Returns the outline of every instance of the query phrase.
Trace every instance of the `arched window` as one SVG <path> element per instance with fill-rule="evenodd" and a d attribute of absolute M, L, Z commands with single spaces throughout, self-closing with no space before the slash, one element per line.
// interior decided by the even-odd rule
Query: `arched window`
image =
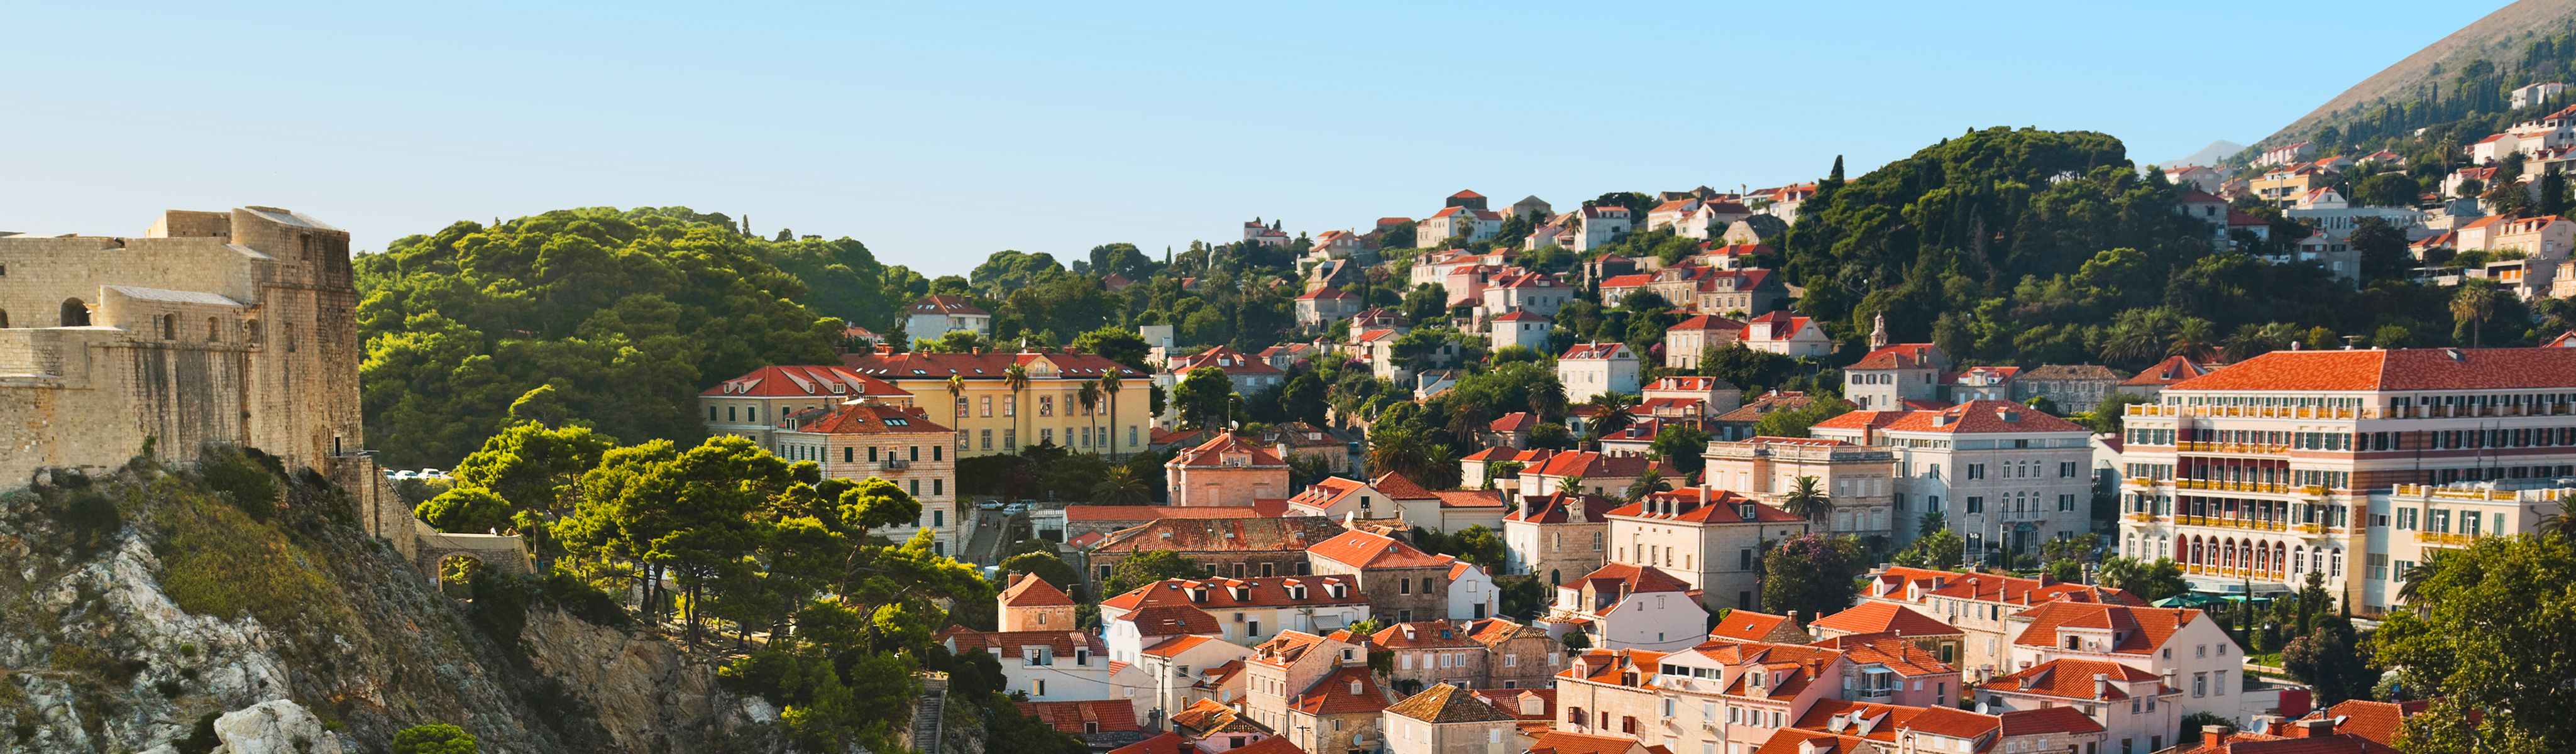
<path fill-rule="evenodd" d="M 161 337 L 165 340 L 176 340 L 175 314 L 164 314 L 157 317 Z"/>
<path fill-rule="evenodd" d="M 220 322 L 218 318 L 210 317 L 206 321 L 206 340 L 209 342 L 216 342 L 220 341 Z"/>
<path fill-rule="evenodd" d="M 90 316 L 86 305 L 78 298 L 65 299 L 60 308 L 60 326 L 69 327 L 86 326 L 90 325 Z"/>
<path fill-rule="evenodd" d="M 5 310 L 0 310 L 0 329 L 6 329 L 10 327 L 8 320 L 7 314 Z"/>
<path fill-rule="evenodd" d="M 284 324 L 284 345 L 287 352 L 292 353 L 298 350 L 296 323 L 290 322 Z"/>
<path fill-rule="evenodd" d="M 255 319 L 244 320 L 243 329 L 246 334 L 246 340 L 250 345 L 257 346 L 264 342 L 264 332 L 260 329 L 259 322 Z"/>

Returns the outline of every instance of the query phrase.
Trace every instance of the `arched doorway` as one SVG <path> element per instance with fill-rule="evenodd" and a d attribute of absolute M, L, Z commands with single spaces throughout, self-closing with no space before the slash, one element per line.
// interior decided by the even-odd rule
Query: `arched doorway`
<path fill-rule="evenodd" d="M 79 298 L 70 298 L 63 302 L 60 309 L 60 326 L 68 327 L 87 326 L 91 325 L 89 312 L 87 306 Z"/>

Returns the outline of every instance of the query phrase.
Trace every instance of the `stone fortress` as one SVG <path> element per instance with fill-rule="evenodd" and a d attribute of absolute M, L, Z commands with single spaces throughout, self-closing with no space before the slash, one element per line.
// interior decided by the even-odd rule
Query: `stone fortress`
<path fill-rule="evenodd" d="M 252 446 L 280 458 L 289 469 L 314 468 L 349 490 L 369 531 L 428 565 L 449 554 L 465 554 L 507 570 L 525 567 L 507 554 L 519 545 L 428 532 L 394 494 L 364 449 L 358 381 L 363 352 L 354 321 L 356 301 L 348 233 L 293 211 L 269 207 L 244 207 L 225 212 L 167 210 L 141 237 L 0 235 L 0 491 L 25 486 L 46 468 L 103 472 L 121 466 L 151 442 L 159 457 L 190 462 L 206 444 Z"/>

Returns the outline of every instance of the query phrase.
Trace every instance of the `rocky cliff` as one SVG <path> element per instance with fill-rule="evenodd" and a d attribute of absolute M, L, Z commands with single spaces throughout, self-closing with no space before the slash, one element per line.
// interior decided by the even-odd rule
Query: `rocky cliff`
<path fill-rule="evenodd" d="M 32 487 L 0 494 L 0 752 L 270 752 L 383 751 L 398 730 L 428 722 L 453 723 L 479 738 L 484 752 L 743 752 L 780 750 L 769 706 L 719 689 L 712 665 L 691 659 L 661 639 L 585 622 L 541 602 L 498 620 L 461 608 L 386 546 L 358 531 L 338 490 L 309 473 L 291 474 L 234 454 L 187 470 L 144 461 L 108 478 L 40 474 Z"/>

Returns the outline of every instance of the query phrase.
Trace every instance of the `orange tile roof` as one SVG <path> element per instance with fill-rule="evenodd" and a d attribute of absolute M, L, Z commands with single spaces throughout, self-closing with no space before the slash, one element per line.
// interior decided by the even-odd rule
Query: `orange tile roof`
<path fill-rule="evenodd" d="M 2334 732 L 2353 735 L 2372 741 L 2393 746 L 2404 719 L 2425 712 L 2431 703 L 2425 699 L 2395 703 L 2364 700 L 2347 700 L 2324 710 L 2314 712 L 2302 719 L 2335 719 Z"/>
<path fill-rule="evenodd" d="M 1318 516 L 1288 516 L 1277 518 L 1163 518 L 1141 525 L 1117 530 L 1092 548 L 1098 552 L 1138 552 L 1152 550 L 1171 550 L 1187 553 L 1214 552 L 1275 552 L 1302 551 L 1314 544 L 1329 539 L 1342 529 L 1334 519 Z M 1274 504 L 1284 510 L 1284 501 Z"/>
<path fill-rule="evenodd" d="M 2371 391 L 2514 389 L 2555 389 L 2576 387 L 2576 350 L 2548 348 L 2487 348 L 2483 349 L 2439 349 L 2271 351 L 2208 374 L 2171 385 L 2168 389 L 2192 391 Z"/>
<path fill-rule="evenodd" d="M 1263 511 L 1254 506 L 1161 506 L 1139 505 L 1068 505 L 1062 510 L 1068 522 L 1148 522 L 1165 518 L 1205 519 L 1276 517 L 1284 511 Z"/>
<path fill-rule="evenodd" d="M 1549 731 L 1532 743 L 1526 754 L 1627 754 L 1645 746 L 1634 738 L 1623 736 L 1600 736 L 1561 731 Z"/>
<path fill-rule="evenodd" d="M 951 435 L 953 430 L 929 420 L 927 413 L 916 407 L 902 407 L 879 404 L 844 405 L 827 413 L 820 411 L 821 417 L 806 420 L 793 431 L 821 434 L 928 434 Z"/>
<path fill-rule="evenodd" d="M 1174 636 L 1186 637 L 1190 635 L 1222 633 L 1222 628 L 1213 615 L 1194 606 L 1165 604 L 1141 607 L 1121 615 L 1117 620 L 1134 624 L 1138 635 L 1143 637 Z M 1192 644 L 1176 647 L 1173 651 L 1186 650 Z"/>
<path fill-rule="evenodd" d="M 1848 370 L 1873 370 L 1933 368 L 1933 356 L 1939 352 L 1933 343 L 1904 343 L 1885 346 L 1871 351 L 1858 361 L 1844 369 Z"/>
<path fill-rule="evenodd" d="M 1108 754 L 1195 754 L 1195 748 L 1192 743 L 1176 733 L 1162 733 L 1140 742 L 1111 750 Z"/>
<path fill-rule="evenodd" d="M 1435 724 L 1513 721 L 1516 717 L 1499 709 L 1495 705 L 1449 683 L 1441 683 L 1385 708 L 1388 713 Z"/>
<path fill-rule="evenodd" d="M 1891 633 L 1849 635 L 1817 642 L 1817 646 L 1840 649 L 1851 662 L 1862 665 L 1880 664 L 1903 677 L 1909 677 L 1958 674 L 1957 668 L 1939 660 L 1937 655 Z"/>
<path fill-rule="evenodd" d="M 1364 531 L 1353 530 L 1307 548 L 1310 555 L 1365 569 L 1434 567 L 1448 565 L 1446 561 L 1392 538 Z"/>
<path fill-rule="evenodd" d="M 2086 734 L 2103 732 L 2106 728 L 2074 707 L 2052 707 L 2048 708 L 2004 712 L 2000 714 L 2002 735 L 2012 737 L 2054 733 L 2061 734 Z"/>
<path fill-rule="evenodd" d="M 1962 631 L 1943 622 L 1902 606 L 1884 602 L 1864 601 L 1854 606 L 1829 616 L 1816 619 L 1810 626 L 1824 629 L 1858 634 L 1875 633 L 1891 633 L 1903 637 L 1964 635 Z"/>
<path fill-rule="evenodd" d="M 1440 508 L 1448 509 L 1482 509 L 1486 508 L 1499 509 L 1506 507 L 1500 490 L 1490 489 L 1486 490 L 1456 490 L 1436 491 L 1432 493 L 1439 501 Z"/>
<path fill-rule="evenodd" d="M 1789 624 L 1789 619 L 1783 615 L 1775 615 L 1740 609 L 1729 611 L 1717 626 L 1710 631 L 1710 637 L 1750 641 L 1765 641 L 1784 624 Z"/>
<path fill-rule="evenodd" d="M 1436 493 L 1429 491 L 1402 475 L 1392 472 L 1377 476 L 1370 485 L 1390 499 L 1399 500 L 1412 500 L 1429 499 L 1436 497 Z"/>
<path fill-rule="evenodd" d="M 2011 401 L 1979 400 L 1939 410 L 1915 410 L 1885 426 L 1887 432 L 1931 432 L 1951 434 L 2066 432 L 2090 432 L 2082 426 Z"/>
<path fill-rule="evenodd" d="M 1092 732 L 1111 732 L 1142 730 L 1135 718 L 1133 703 L 1126 700 L 1082 700 L 1078 701 L 1027 701 L 1015 703 L 1022 713 L 1039 719 L 1058 732 L 1073 734 Z"/>
<path fill-rule="evenodd" d="M 1142 654 L 1160 657 L 1176 657 L 1189 650 L 1211 642 L 1221 642 L 1222 640 L 1209 636 L 1194 633 L 1170 636 L 1141 650 Z M 1150 612 L 1156 610 L 1177 610 L 1177 608 L 1154 608 L 1144 612 Z M 1208 624 L 1210 628 L 1215 628 L 1212 617 Z M 1205 615 L 1204 611 L 1194 611 L 1201 615 Z"/>
<path fill-rule="evenodd" d="M 2161 688 L 2160 677 L 2128 666 L 2110 662 L 2061 658 L 1992 679 L 1980 688 L 1990 691 L 2027 694 L 2079 700 L 2097 699 L 2094 681 L 2095 674 L 2107 675 L 2114 682 L 2105 698 L 2115 700 L 2129 698 L 2120 684 L 2135 682 L 2158 681 Z"/>
<path fill-rule="evenodd" d="M 1290 708 L 1312 715 L 1326 715 L 1382 712 L 1390 705 L 1386 692 L 1377 685 L 1374 672 L 1364 664 L 1339 668 L 1321 678 L 1291 701 Z"/>
<path fill-rule="evenodd" d="M 2018 646 L 2059 647 L 2057 627 L 2086 628 L 2107 628 L 2124 637 L 2112 650 L 2120 654 L 2150 654 L 2163 645 L 2169 637 L 2194 621 L 2205 619 L 2200 610 L 2183 608 L 2154 608 L 2067 601 L 2060 600 L 2043 604 L 2017 614 L 2030 619 L 2030 624 L 2013 640 Z"/>
<path fill-rule="evenodd" d="M 1545 524 L 1566 523 L 1578 505 L 1588 523 L 1602 523 L 1606 521 L 1603 517 L 1619 505 L 1614 500 L 1594 494 L 1569 495 L 1561 490 L 1546 496 L 1523 496 L 1520 508 L 1504 516 L 1505 520 Z"/>
<path fill-rule="evenodd" d="M 1000 603 L 1007 607 L 1029 607 L 1076 606 L 1075 602 L 1066 593 L 1034 574 L 1015 574 L 1011 586 L 1000 593 Z"/>
<path fill-rule="evenodd" d="M 1095 658 L 1106 658 L 1106 648 L 1099 637 L 1076 631 L 1037 631 L 985 632 L 958 626 L 950 626 L 935 634 L 934 641 L 942 643 L 954 642 L 958 652 L 980 650 L 998 650 L 1006 657 L 1019 657 L 1027 647 L 1046 647 L 1069 663 L 1078 648 L 1088 648 Z"/>
<path fill-rule="evenodd" d="M 1444 621 L 1418 621 L 1410 623 L 1396 623 L 1381 629 L 1370 636 L 1371 642 L 1388 649 L 1411 648 L 1451 648 L 1480 646 L 1463 630 Z"/>
<path fill-rule="evenodd" d="M 922 379 L 945 380 L 952 376 L 970 380 L 1004 380 L 1010 366 L 1026 366 L 1042 359 L 1057 366 L 1058 379 L 1095 380 L 1102 376 L 1114 374 L 1124 377 L 1143 378 L 1146 374 L 1095 354 L 1069 351 L 1012 353 L 989 351 L 972 353 L 892 353 L 854 352 L 842 356 L 843 364 L 853 371 L 885 380 Z M 1032 375 L 1033 380 L 1046 381 Z"/>

